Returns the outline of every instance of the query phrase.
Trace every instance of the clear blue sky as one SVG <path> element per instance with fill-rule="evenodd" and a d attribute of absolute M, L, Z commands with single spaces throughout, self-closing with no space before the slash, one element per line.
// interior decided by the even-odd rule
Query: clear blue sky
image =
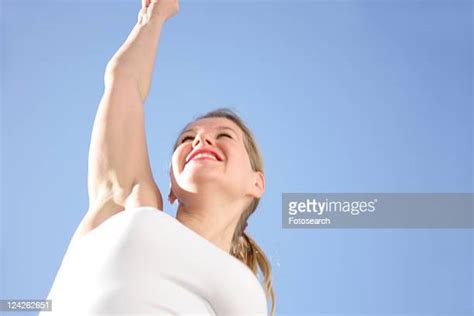
<path fill-rule="evenodd" d="M 168 189 L 168 169 L 172 144 L 181 127 L 196 115 L 221 106 L 235 107 L 255 133 L 265 157 L 267 189 L 258 211 L 250 218 L 248 230 L 271 258 L 279 315 L 365 314 L 384 315 L 465 315 L 473 311 L 473 229 L 281 229 L 281 193 L 286 192 L 473 192 L 473 2 L 458 0 L 435 1 L 181 1 L 179 14 L 168 21 L 162 34 L 151 92 L 145 106 L 147 139 L 155 180 L 165 193 Z M 46 298 L 68 242 L 88 207 L 87 184 L 87 158 L 93 121 L 103 90 L 103 74 L 106 63 L 124 41 L 135 23 L 141 1 L 2 1 L 1 40 L 1 134 L 1 298 Z M 165 211 L 175 215 L 175 209 L 165 203 Z"/>

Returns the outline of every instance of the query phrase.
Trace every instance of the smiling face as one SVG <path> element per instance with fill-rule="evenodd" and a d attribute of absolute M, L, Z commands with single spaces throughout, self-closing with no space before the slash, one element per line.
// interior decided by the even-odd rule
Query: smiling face
<path fill-rule="evenodd" d="M 245 145 L 245 136 L 239 126 L 229 119 L 217 117 L 199 119 L 189 124 L 178 138 L 177 146 L 173 154 L 170 174 L 172 191 L 179 200 L 186 199 L 186 193 L 200 193 L 202 187 L 210 188 L 217 193 L 226 194 L 232 198 L 236 198 L 251 195 L 261 195 L 255 189 L 255 180 L 263 181 L 263 173 L 253 170 Z"/>

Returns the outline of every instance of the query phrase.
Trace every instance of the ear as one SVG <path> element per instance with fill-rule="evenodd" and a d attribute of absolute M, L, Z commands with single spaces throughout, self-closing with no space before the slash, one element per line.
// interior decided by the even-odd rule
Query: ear
<path fill-rule="evenodd" d="M 254 174 L 254 179 L 252 187 L 252 196 L 253 194 L 256 198 L 260 198 L 263 194 L 265 190 L 265 177 L 262 171 L 255 171 Z"/>
<path fill-rule="evenodd" d="M 172 189 L 172 183 L 174 180 L 174 178 L 172 166 L 172 161 L 170 161 L 169 166 L 169 187 L 168 200 L 171 205 L 173 205 L 177 198 L 173 192 Z"/>
<path fill-rule="evenodd" d="M 169 188 L 168 200 L 171 205 L 173 205 L 177 198 L 176 197 L 173 192 L 171 188 L 171 183 L 170 181 Z"/>

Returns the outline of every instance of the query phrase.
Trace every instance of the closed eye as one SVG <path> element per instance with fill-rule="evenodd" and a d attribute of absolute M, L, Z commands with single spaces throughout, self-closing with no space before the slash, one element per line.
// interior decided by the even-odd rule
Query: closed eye
<path fill-rule="evenodd" d="M 181 144 L 185 142 L 189 139 L 193 140 L 194 137 L 192 136 L 187 136 L 183 138 L 180 142 Z M 233 137 L 229 134 L 225 133 L 221 133 L 216 137 L 220 137 L 223 136 L 227 137 L 231 139 L 233 139 Z"/>
<path fill-rule="evenodd" d="M 186 140 L 191 139 L 192 141 L 193 137 L 191 136 L 187 136 L 183 138 L 180 143 L 184 143 Z"/>
<path fill-rule="evenodd" d="M 218 135 L 218 137 L 223 136 L 225 136 L 229 138 L 233 139 L 232 136 L 226 133 L 222 133 Z"/>

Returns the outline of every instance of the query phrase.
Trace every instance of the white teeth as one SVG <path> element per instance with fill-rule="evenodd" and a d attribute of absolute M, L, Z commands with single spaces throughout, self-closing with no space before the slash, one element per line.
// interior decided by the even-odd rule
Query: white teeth
<path fill-rule="evenodd" d="M 210 158 L 214 160 L 217 160 L 215 156 L 213 154 L 207 153 L 200 153 L 196 155 L 193 158 L 193 159 L 203 157 Z"/>

